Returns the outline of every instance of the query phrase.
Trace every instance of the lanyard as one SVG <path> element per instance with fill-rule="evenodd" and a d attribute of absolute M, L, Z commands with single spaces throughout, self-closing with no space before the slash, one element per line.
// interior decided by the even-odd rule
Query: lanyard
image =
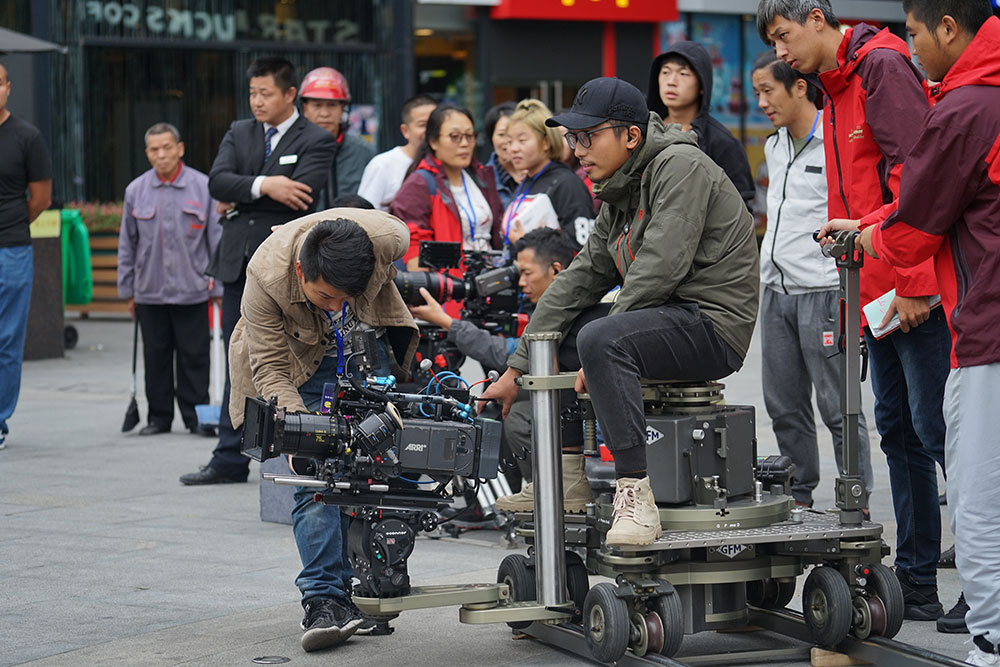
<path fill-rule="evenodd" d="M 462 183 L 469 208 L 467 211 L 463 205 L 456 198 L 456 203 L 460 210 L 465 213 L 469 222 L 470 236 L 470 245 L 474 245 L 476 238 L 475 234 L 477 222 L 477 218 L 466 181 L 465 170 L 461 172 Z"/>
<path fill-rule="evenodd" d="M 526 178 L 519 186 L 514 196 L 514 201 L 509 208 L 509 212 L 506 223 L 504 234 L 504 245 L 509 245 L 509 234 L 510 226 L 520 207 L 528 195 L 537 179 L 544 173 L 551 164 L 551 159 L 535 176 L 531 178 L 530 183 Z"/>
<path fill-rule="evenodd" d="M 344 369 L 344 337 L 339 327 L 338 327 L 329 311 L 325 311 L 331 327 L 334 331 L 337 345 L 337 373 L 338 377 L 343 375 Z M 341 326 L 344 326 L 347 313 L 348 303 L 345 301 L 342 308 L 341 317 Z"/>

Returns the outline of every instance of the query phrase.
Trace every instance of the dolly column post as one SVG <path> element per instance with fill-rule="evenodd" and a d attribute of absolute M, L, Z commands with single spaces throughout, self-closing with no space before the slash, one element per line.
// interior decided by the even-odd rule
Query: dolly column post
<path fill-rule="evenodd" d="M 534 472 L 534 513 L 536 592 L 538 602 L 545 606 L 556 606 L 566 602 L 565 534 L 564 536 L 560 416 L 559 392 L 554 389 L 531 390 L 532 436 L 532 461 Z M 558 333 L 545 332 L 526 335 L 529 358 L 529 374 L 535 377 L 558 376 L 557 351 L 560 337 Z"/>

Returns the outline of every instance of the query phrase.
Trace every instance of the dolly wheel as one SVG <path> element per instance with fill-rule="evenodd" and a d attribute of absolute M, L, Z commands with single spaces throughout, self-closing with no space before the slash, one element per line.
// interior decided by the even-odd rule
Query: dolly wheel
<path fill-rule="evenodd" d="M 572 619 L 572 623 L 580 623 L 585 602 L 590 589 L 589 574 L 583 561 L 576 552 L 566 551 L 566 581 L 569 600 L 573 602 L 575 611 Z"/>
<path fill-rule="evenodd" d="M 662 595 L 651 602 L 651 609 L 660 620 L 662 625 L 663 635 L 662 647 L 658 651 L 661 655 L 672 657 L 678 653 L 684 636 L 684 624 L 683 611 L 679 594 L 668 582 L 666 585 L 670 588 L 670 593 Z"/>
<path fill-rule="evenodd" d="M 630 622 L 628 606 L 625 601 L 616 596 L 617 587 L 604 581 L 591 589 L 586 597 L 583 613 L 584 631 L 588 647 L 595 660 L 606 663 L 620 660 L 628 647 L 630 636 Z"/>
<path fill-rule="evenodd" d="M 891 569 L 882 563 L 877 563 L 870 566 L 867 589 L 880 601 L 884 611 L 884 628 L 880 633 L 873 623 L 873 633 L 892 639 L 899 631 L 903 622 L 904 614 L 904 602 L 903 595 L 899 581 Z"/>
<path fill-rule="evenodd" d="M 529 559 L 521 554 L 513 554 L 506 557 L 501 563 L 498 569 L 497 583 L 504 583 L 508 585 L 511 602 L 523 602 L 535 600 L 537 596 L 536 589 L 535 571 L 529 564 Z M 513 629 L 523 629 L 531 625 L 531 621 L 508 622 L 508 625 Z"/>
<path fill-rule="evenodd" d="M 803 592 L 803 615 L 816 643 L 827 648 L 834 647 L 843 640 L 851 629 L 854 614 L 849 587 L 839 571 L 832 567 L 820 566 L 814 568 L 805 581 Z"/>

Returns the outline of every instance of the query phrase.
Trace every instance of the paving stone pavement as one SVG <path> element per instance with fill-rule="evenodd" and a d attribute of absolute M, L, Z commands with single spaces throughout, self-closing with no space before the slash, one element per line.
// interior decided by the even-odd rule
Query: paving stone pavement
<path fill-rule="evenodd" d="M 532 640 L 513 641 L 506 626 L 462 626 L 454 608 L 403 613 L 392 637 L 356 637 L 340 648 L 306 655 L 299 646 L 301 611 L 293 581 L 300 564 L 289 527 L 259 521 L 256 463 L 248 484 L 186 488 L 176 478 L 207 463 L 214 440 L 187 434 L 176 417 L 174 433 L 148 437 L 119 433 L 128 399 L 132 325 L 123 319 L 70 320 L 80 333 L 79 346 L 61 359 L 27 362 L 7 449 L 0 452 L 0 667 L 22 664 L 51 667 L 89 665 L 166 667 L 171 665 L 242 666 L 263 655 L 288 656 L 291 665 L 352 665 L 362 663 L 429 665 L 576 665 L 585 661 Z M 420 539 L 410 563 L 411 578 L 418 584 L 493 581 L 499 561 L 510 552 L 492 532 L 438 540 Z M 727 381 L 727 401 L 757 406 L 759 453 L 777 453 L 760 392 L 760 358 L 756 340 L 742 372 Z M 764 633 L 702 634 L 686 638 L 683 653 L 713 652 L 757 646 L 775 648 L 787 643 Z M 959 659 L 966 656 L 968 635 L 941 635 L 930 623 L 906 622 L 897 638 Z M 884 456 L 873 450 L 877 489 L 872 500 L 873 516 L 884 523 L 888 543 L 895 541 Z M 818 506 L 832 506 L 836 471 L 828 435 L 820 424 L 823 482 L 816 499 Z M 958 596 L 956 571 L 944 569 L 940 574 L 941 599 L 947 609 Z M 141 412 L 145 414 L 140 361 L 138 394 Z M 870 388 L 864 387 L 868 416 L 872 416 Z M 775 662 L 779 665 L 803 665 L 807 662 Z"/>

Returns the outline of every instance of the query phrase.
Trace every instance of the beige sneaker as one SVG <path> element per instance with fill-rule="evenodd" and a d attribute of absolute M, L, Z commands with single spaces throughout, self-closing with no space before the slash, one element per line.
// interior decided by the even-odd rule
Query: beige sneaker
<path fill-rule="evenodd" d="M 563 478 L 563 505 L 565 513 L 581 513 L 585 511 L 587 503 L 593 503 L 593 496 L 586 474 L 586 464 L 585 457 L 581 454 L 563 454 L 562 458 Z M 497 509 L 510 512 L 534 512 L 533 483 L 526 483 L 518 493 L 498 498 L 495 504 Z"/>
<path fill-rule="evenodd" d="M 648 476 L 641 479 L 622 478 L 617 480 L 617 487 L 614 499 L 614 519 L 605 539 L 606 545 L 619 546 L 627 546 L 650 545 L 663 534 Z"/>

